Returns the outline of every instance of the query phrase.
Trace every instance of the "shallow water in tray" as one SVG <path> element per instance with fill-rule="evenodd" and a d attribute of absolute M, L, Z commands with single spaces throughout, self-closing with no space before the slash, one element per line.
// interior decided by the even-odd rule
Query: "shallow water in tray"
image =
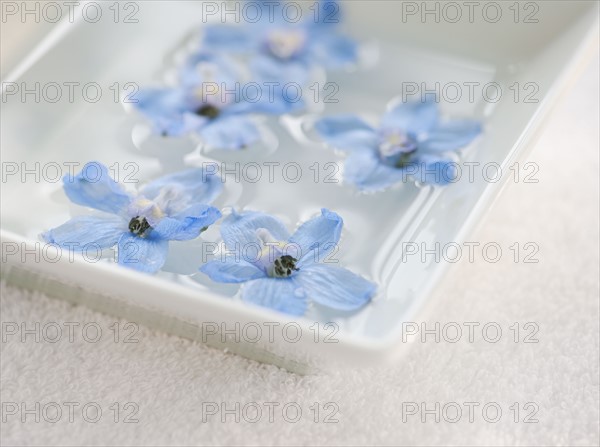
<path fill-rule="evenodd" d="M 408 308 L 427 282 L 427 266 L 419 261 L 401 262 L 401 244 L 411 240 L 416 233 L 427 229 L 429 222 L 425 217 L 441 193 L 437 188 L 406 183 L 378 194 L 360 194 L 351 186 L 340 182 L 344 155 L 321 144 L 309 128 L 314 116 L 341 113 L 357 113 L 375 122 L 392 99 L 397 98 L 410 83 L 420 84 L 477 82 L 484 84 L 496 76 L 494 67 L 380 42 L 367 45 L 368 59 L 379 53 L 377 63 L 353 72 L 331 73 L 327 79 L 336 85 L 333 102 L 314 104 L 314 90 L 304 89 L 302 94 L 313 110 L 309 114 L 262 120 L 267 142 L 236 152 L 216 151 L 202 152 L 189 140 L 168 140 L 148 135 L 143 118 L 123 108 L 115 99 L 115 92 L 122 90 L 128 81 L 142 86 L 159 83 L 166 64 L 157 41 L 156 51 L 147 52 L 154 45 L 141 39 L 125 41 L 111 52 L 104 48 L 95 55 L 82 49 L 93 32 L 75 30 L 25 75 L 22 82 L 97 82 L 102 88 L 102 98 L 96 103 L 85 101 L 78 95 L 74 102 L 62 101 L 57 104 L 11 101 L 4 105 L 2 141 L 3 160 L 30 167 L 40 164 L 40 179 L 30 174 L 24 184 L 18 174 L 7 179 L 2 192 L 3 205 L 2 228 L 34 238 L 43 230 L 61 224 L 73 214 L 85 211 L 68 203 L 56 174 L 66 174 L 68 162 L 81 163 L 96 160 L 106 164 L 122 179 L 145 181 L 185 165 L 194 167 L 214 159 L 225 167 L 225 190 L 215 206 L 258 210 L 277 215 L 293 230 L 297 224 L 317 214 L 321 208 L 328 208 L 341 215 L 345 223 L 339 252 L 333 256 L 340 264 L 379 283 L 380 292 L 372 306 L 355 315 L 344 315 L 343 322 L 349 328 L 376 334 L 380 323 L 391 318 L 397 319 Z M 214 225 L 199 240 L 189 243 L 173 243 L 162 277 L 200 289 L 209 289 L 230 297 L 236 294 L 237 286 L 214 284 L 196 270 L 202 260 L 203 240 L 218 241 L 218 225 Z M 450 116 L 482 119 L 488 112 L 481 100 L 470 101 L 465 95 L 459 102 L 439 104 L 443 113 Z M 338 319 L 339 315 L 315 307 L 309 316 L 321 320 Z M 80 66 L 74 60 L 80 57 L 99 58 L 110 63 L 98 64 L 91 59 Z M 437 216 L 444 219 L 448 210 L 442 209 Z M 467 151 L 480 151 L 477 143 Z"/>

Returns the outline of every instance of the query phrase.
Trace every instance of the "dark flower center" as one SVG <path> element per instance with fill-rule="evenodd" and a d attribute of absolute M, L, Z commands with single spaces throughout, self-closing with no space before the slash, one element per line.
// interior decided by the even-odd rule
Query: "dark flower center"
<path fill-rule="evenodd" d="M 198 108 L 195 112 L 197 115 L 205 117 L 212 120 L 213 119 L 217 118 L 220 114 L 220 110 L 216 107 L 212 105 L 208 104 L 205 104 Z"/>
<path fill-rule="evenodd" d="M 397 168 L 401 169 L 407 167 L 411 162 L 413 158 L 413 154 L 416 152 L 416 148 L 414 151 L 407 153 L 401 153 L 394 165 Z"/>
<path fill-rule="evenodd" d="M 297 259 L 293 258 L 293 256 L 285 255 L 278 258 L 274 261 L 273 275 L 276 277 L 283 278 L 291 276 L 294 271 L 300 271 L 296 266 Z"/>
<path fill-rule="evenodd" d="M 148 222 L 145 217 L 138 216 L 131 219 L 128 225 L 129 231 L 135 235 L 140 237 L 144 237 L 148 231 L 152 229 L 152 228 Z"/>

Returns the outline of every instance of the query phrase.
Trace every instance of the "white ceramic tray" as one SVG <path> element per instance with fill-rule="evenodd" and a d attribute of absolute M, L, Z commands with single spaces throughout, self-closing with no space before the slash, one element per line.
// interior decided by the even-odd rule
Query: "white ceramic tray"
<path fill-rule="evenodd" d="M 38 176 L 2 175 L 2 277 L 10 283 L 44 291 L 49 294 L 259 360 L 301 372 L 333 364 L 372 365 L 402 353 L 402 323 L 415 318 L 450 263 L 406 255 L 406 243 L 431 246 L 463 242 L 512 174 L 510 167 L 523 157 L 549 108 L 590 53 L 597 49 L 597 3 L 584 1 L 521 2 L 516 12 L 512 2 L 500 2 L 501 19 L 491 9 L 471 11 L 459 1 L 462 17 L 455 24 L 456 12 L 437 2 L 440 16 L 421 16 L 420 2 L 368 1 L 344 1 L 346 17 L 345 29 L 365 44 L 371 62 L 354 73 L 333 73 L 328 80 L 338 85 L 337 103 L 313 104 L 311 114 L 266 120 L 270 143 L 240 152 L 213 152 L 204 155 L 220 162 L 297 162 L 305 172 L 299 183 L 228 181 L 215 206 L 258 209 L 282 217 L 291 228 L 326 207 L 342 215 L 345 225 L 339 259 L 344 265 L 378 283 L 380 290 L 373 302 L 359 312 L 347 315 L 315 313 L 295 319 L 233 299 L 236 289 L 213 284 L 196 271 L 199 263 L 188 247 L 173 247 L 165 270 L 153 278 L 106 262 L 91 263 L 78 256 L 53 262 L 53 252 L 38 241 L 38 234 L 67 220 L 72 210 L 50 166 L 95 160 L 117 167 L 121 176 L 133 173 L 140 182 L 201 159 L 173 142 L 169 148 L 175 154 L 173 163 L 162 168 L 147 147 L 138 150 L 140 117 L 125 110 L 114 95 L 131 82 L 141 86 L 159 83 L 168 65 L 201 24 L 202 2 L 135 2 L 137 24 L 102 20 L 92 24 L 80 19 L 60 22 L 32 53 L 3 80 L 1 152 L 3 166 L 38 169 Z M 493 171 L 476 170 L 473 181 L 463 180 L 443 188 L 409 184 L 374 195 L 361 195 L 347 186 L 314 181 L 311 165 L 342 162 L 338 154 L 302 132 L 318 112 L 326 115 L 352 111 L 369 117 L 381 113 L 392 99 L 413 88 L 437 84 L 442 88 L 459 85 L 463 95 L 456 102 L 440 101 L 443 114 L 481 120 L 484 130 L 482 136 L 461 155 L 461 162 L 497 163 L 505 175 L 493 180 Z M 37 83 L 96 82 L 104 93 L 95 104 L 75 93 L 73 102 L 63 100 L 53 103 L 5 94 L 8 82 L 28 87 Z M 496 101 L 496 86 L 503 92 Z M 219 235 L 216 226 L 208 236 Z"/>

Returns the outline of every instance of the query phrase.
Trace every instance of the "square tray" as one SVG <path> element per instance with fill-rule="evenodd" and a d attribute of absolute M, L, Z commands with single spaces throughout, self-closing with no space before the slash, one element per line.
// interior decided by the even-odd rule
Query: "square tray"
<path fill-rule="evenodd" d="M 462 96 L 456 101 L 441 101 L 443 114 L 481 119 L 485 133 L 461 155 L 461 161 L 498 166 L 504 175 L 498 177 L 482 175 L 441 188 L 409 184 L 374 195 L 360 195 L 346 185 L 328 185 L 313 181 L 310 165 L 342 161 L 334 152 L 308 139 L 301 144 L 294 138 L 314 115 L 290 116 L 265 121 L 278 143 L 278 149 L 204 154 L 222 163 L 238 162 L 296 161 L 305 172 L 300 183 L 226 181 L 225 192 L 215 206 L 257 209 L 283 217 L 290 227 L 326 207 L 340 214 L 346 223 L 339 258 L 343 264 L 379 283 L 381 292 L 368 307 L 352 315 L 310 314 L 297 320 L 231 299 L 235 289 L 213 285 L 199 274 L 188 277 L 164 271 L 153 277 L 102 262 L 90 263 L 79 256 L 54 258 L 54 253 L 38 241 L 38 234 L 69 219 L 71 209 L 55 176 L 55 166 L 96 160 L 118 168 L 123 176 L 134 162 L 140 183 L 162 173 L 157 160 L 136 148 L 132 134 L 142 120 L 124 110 L 117 97 L 127 82 L 142 86 L 159 83 L 170 58 L 191 41 L 201 22 L 203 2 L 136 2 L 135 24 L 109 18 L 90 24 L 76 10 L 74 23 L 63 19 L 4 80 L 0 139 L 3 168 L 10 165 L 35 171 L 24 178 L 3 173 L 1 199 L 2 277 L 12 284 L 33 289 L 252 358 L 302 373 L 334 364 L 370 365 L 395 358 L 402 350 L 402 323 L 410 320 L 421 309 L 451 263 L 406 255 L 407 246 L 462 244 L 513 174 L 509 168 L 524 157 L 547 112 L 587 57 L 598 47 L 598 10 L 596 2 L 576 1 L 531 2 L 520 4 L 519 17 L 508 2 L 495 3 L 500 8 L 471 11 L 459 1 L 460 19 L 441 2 L 428 2 L 429 8 L 440 12 L 421 16 L 421 2 L 365 1 L 344 2 L 347 29 L 379 55 L 377 63 L 353 73 L 333 73 L 329 80 L 338 84 L 337 103 L 316 105 L 326 114 L 355 111 L 369 116 L 381 113 L 390 100 L 412 87 L 462 85 Z M 103 95 L 94 103 L 76 91 L 73 101 L 62 99 L 57 102 L 7 94 L 7 84 L 29 87 L 39 82 L 43 87 L 51 83 L 98 83 Z M 196 164 L 200 158 L 187 155 L 185 163 Z M 472 98 L 468 93 L 468 83 L 477 83 Z M 503 90 L 499 99 L 494 97 L 498 85 Z M 173 256 L 186 252 L 173 246 Z M 105 3 L 103 14 L 114 14 Z"/>

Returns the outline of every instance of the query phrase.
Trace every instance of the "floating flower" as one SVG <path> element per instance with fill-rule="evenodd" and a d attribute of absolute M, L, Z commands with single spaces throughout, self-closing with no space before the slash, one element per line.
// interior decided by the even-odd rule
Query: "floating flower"
<path fill-rule="evenodd" d="M 198 134 L 204 143 L 211 147 L 223 149 L 240 149 L 258 141 L 260 137 L 260 133 L 251 116 L 255 114 L 272 114 L 279 115 L 293 110 L 299 105 L 289 101 L 281 91 L 261 91 L 252 90 L 252 99 L 243 93 L 248 92 L 235 65 L 225 57 L 204 53 L 192 56 L 182 67 L 179 74 L 179 83 L 176 87 L 143 89 L 136 94 L 136 108 L 153 123 L 154 132 L 163 136 L 180 136 L 192 133 Z"/>
<path fill-rule="evenodd" d="M 402 103 L 394 107 L 383 116 L 380 127 L 375 129 L 357 116 L 345 115 L 322 118 L 315 125 L 315 129 L 326 142 L 337 148 L 349 152 L 345 161 L 344 176 L 346 182 L 354 184 L 363 191 L 379 191 L 405 180 L 410 176 L 424 183 L 443 185 L 452 182 L 456 176 L 456 165 L 446 154 L 466 146 L 481 132 L 480 123 L 468 120 L 440 121 L 436 103 L 432 101 L 422 102 Z"/>
<path fill-rule="evenodd" d="M 341 216 L 323 208 L 321 215 L 302 224 L 294 234 L 290 235 L 284 224 L 277 218 L 258 212 L 233 213 L 224 220 L 221 226 L 221 234 L 229 254 L 222 259 L 211 261 L 201 267 L 200 271 L 208 275 L 213 281 L 225 283 L 245 283 L 242 289 L 242 297 L 244 301 L 271 308 L 291 315 L 303 315 L 307 310 L 309 300 L 330 308 L 346 311 L 355 311 L 369 302 L 376 290 L 376 285 L 327 259 L 340 239 L 343 223 Z"/>
<path fill-rule="evenodd" d="M 357 62 L 358 56 L 357 44 L 351 39 L 339 33 L 338 26 L 340 20 L 339 5 L 337 1 L 321 0 L 316 8 L 311 8 L 310 18 L 294 20 L 288 18 L 284 12 L 273 13 L 274 2 L 252 2 L 261 13 L 257 13 L 258 20 L 247 20 L 243 26 L 227 25 L 210 25 L 205 28 L 203 37 L 202 48 L 209 48 L 213 51 L 248 54 L 254 58 L 251 63 L 255 71 L 264 75 L 265 79 L 299 82 L 302 86 L 307 80 L 310 70 L 315 67 L 322 67 L 326 69 L 337 69 L 353 65 Z"/>
<path fill-rule="evenodd" d="M 101 214 L 90 216 L 76 216 L 64 224 L 43 234 L 42 238 L 46 241 L 77 252 L 88 250 L 90 244 L 99 250 L 118 246 L 118 263 L 136 270 L 151 273 L 157 272 L 165 264 L 169 241 L 191 240 L 199 236 L 201 232 L 221 217 L 219 210 L 208 205 L 219 193 L 222 188 L 222 180 L 206 173 L 201 169 L 191 169 L 160 178 L 146 185 L 136 194 L 129 193 L 110 177 L 106 167 L 94 161 L 86 164 L 80 173 L 74 176 L 66 175 L 63 180 L 65 193 L 73 203 L 99 210 Z"/>

